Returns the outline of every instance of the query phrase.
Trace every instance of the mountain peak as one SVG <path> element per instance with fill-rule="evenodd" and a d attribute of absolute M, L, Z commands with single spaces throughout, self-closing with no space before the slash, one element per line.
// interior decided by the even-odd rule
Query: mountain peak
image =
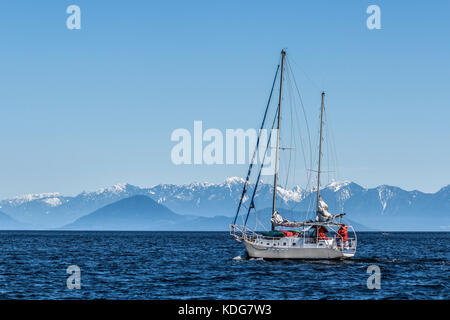
<path fill-rule="evenodd" d="M 145 203 L 155 205 L 157 205 L 157 202 L 145 195 L 133 195 L 133 196 L 122 199 L 112 204 L 110 204 L 110 206 L 114 204 L 127 203 Z"/>
<path fill-rule="evenodd" d="M 338 181 L 332 180 L 332 182 L 327 185 L 326 188 L 329 188 L 334 190 L 334 192 L 340 191 L 339 190 L 343 187 L 348 186 L 351 182 L 346 180 L 342 181 Z"/>
<path fill-rule="evenodd" d="M 23 195 L 19 196 L 17 196 L 9 200 L 11 203 L 20 204 L 33 201 L 36 200 L 44 200 L 49 198 L 53 198 L 61 196 L 61 194 L 57 192 L 53 192 L 53 193 L 30 194 Z"/>
<path fill-rule="evenodd" d="M 116 184 L 113 184 L 115 185 L 106 188 L 102 188 L 96 191 L 95 193 L 97 194 L 106 193 L 104 192 L 118 193 L 125 192 L 129 186 L 131 186 L 130 184 L 124 183 L 120 183 Z"/>
<path fill-rule="evenodd" d="M 239 177 L 233 176 L 235 177 L 229 177 L 225 179 L 224 183 L 227 184 L 244 183 L 245 183 L 245 179 Z"/>
<path fill-rule="evenodd" d="M 189 184 L 186 186 L 193 187 L 208 187 L 214 184 L 207 182 L 193 182 Z"/>

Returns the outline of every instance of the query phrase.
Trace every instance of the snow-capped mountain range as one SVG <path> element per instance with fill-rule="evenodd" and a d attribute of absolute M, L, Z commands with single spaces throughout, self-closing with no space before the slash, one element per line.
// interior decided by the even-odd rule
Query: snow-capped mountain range
<path fill-rule="evenodd" d="M 162 184 L 147 188 L 142 188 L 128 184 L 118 184 L 92 192 L 83 192 L 75 196 L 65 196 L 58 193 L 49 193 L 26 195 L 0 201 L 0 212 L 5 213 L 17 221 L 38 228 L 59 228 L 102 207 L 123 199 L 138 195 L 146 195 L 178 214 L 208 217 L 221 216 L 234 216 L 237 204 L 241 196 L 244 180 L 236 177 L 226 179 L 223 183 L 193 183 L 185 185 Z M 448 230 L 450 225 L 450 185 L 433 194 L 416 191 L 406 191 L 396 187 L 384 185 L 368 189 L 352 182 L 334 182 L 322 188 L 321 194 L 332 212 L 347 212 L 348 218 L 376 229 L 397 226 L 398 230 L 426 225 L 428 229 Z M 290 189 L 277 188 L 278 192 L 279 207 L 306 212 L 314 208 L 315 198 L 314 190 L 305 190 L 297 186 Z M 262 183 L 254 198 L 257 210 L 271 207 L 273 186 Z M 250 185 L 248 195 L 253 191 L 253 185 Z M 250 202 L 246 199 L 245 206 Z"/>

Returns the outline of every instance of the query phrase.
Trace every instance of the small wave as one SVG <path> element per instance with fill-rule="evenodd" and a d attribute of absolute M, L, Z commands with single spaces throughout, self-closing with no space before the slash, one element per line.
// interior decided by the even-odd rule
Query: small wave
<path fill-rule="evenodd" d="M 232 260 L 235 261 L 241 261 L 246 259 L 244 258 L 243 257 L 239 255 L 240 256 L 233 257 Z"/>
<path fill-rule="evenodd" d="M 249 260 L 263 261 L 264 261 L 264 258 L 250 258 Z"/>
<path fill-rule="evenodd" d="M 400 261 L 396 258 L 387 259 L 377 258 L 355 258 L 351 261 L 357 262 L 368 263 L 396 263 Z"/>

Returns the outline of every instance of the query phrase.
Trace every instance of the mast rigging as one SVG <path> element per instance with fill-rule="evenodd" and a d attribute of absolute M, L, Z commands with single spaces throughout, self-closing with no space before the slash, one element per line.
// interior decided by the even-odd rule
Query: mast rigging
<path fill-rule="evenodd" d="M 323 124 L 324 104 L 325 92 L 322 92 L 321 97 L 321 109 L 320 124 L 320 128 L 319 149 L 318 169 L 317 176 L 317 210 L 319 210 L 320 187 L 320 178 L 321 168 L 322 148 L 322 144 Z"/>
<path fill-rule="evenodd" d="M 278 110 L 277 133 L 276 151 L 275 164 L 275 168 L 274 179 L 273 192 L 272 215 L 276 213 L 276 204 L 277 186 L 279 154 L 280 131 L 281 116 L 282 98 L 283 79 L 284 73 L 284 64 L 286 53 L 283 49 L 281 52 L 281 69 L 280 82 L 279 97 Z M 272 222 L 271 227 L 272 231 L 275 229 L 275 225 Z"/>

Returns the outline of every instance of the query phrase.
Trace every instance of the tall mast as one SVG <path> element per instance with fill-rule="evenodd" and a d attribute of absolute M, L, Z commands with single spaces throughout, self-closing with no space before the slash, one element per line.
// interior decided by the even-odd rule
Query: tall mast
<path fill-rule="evenodd" d="M 278 108 L 277 131 L 276 154 L 275 162 L 274 185 L 273 196 L 272 213 L 273 215 L 276 211 L 276 205 L 277 185 L 278 169 L 279 153 L 280 131 L 281 114 L 282 98 L 283 77 L 284 75 L 284 62 L 286 53 L 283 49 L 281 52 L 282 59 L 281 60 L 281 69 L 280 82 L 279 99 Z M 275 228 L 274 224 L 272 223 L 271 229 L 274 230 Z"/>
<path fill-rule="evenodd" d="M 321 168 L 322 148 L 322 138 L 323 126 L 323 122 L 324 104 L 325 92 L 322 92 L 321 97 L 321 107 L 320 126 L 320 132 L 319 151 L 318 169 L 317 178 L 317 211 L 319 207 L 320 187 L 320 178 Z"/>

